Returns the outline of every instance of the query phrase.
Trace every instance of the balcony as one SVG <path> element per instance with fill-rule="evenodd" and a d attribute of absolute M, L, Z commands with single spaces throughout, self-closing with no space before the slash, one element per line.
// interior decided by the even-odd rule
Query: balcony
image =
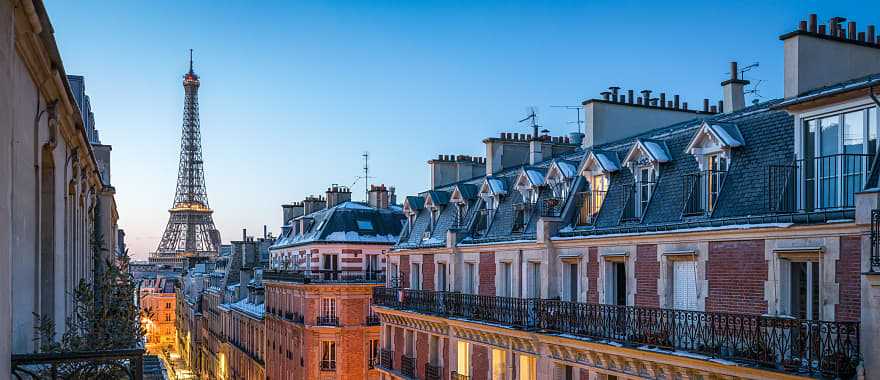
<path fill-rule="evenodd" d="M 868 154 L 836 154 L 805 160 L 799 160 L 787 165 L 772 165 L 768 167 L 768 211 L 779 213 L 820 212 L 855 209 L 855 193 L 863 189 L 872 157 Z"/>
<path fill-rule="evenodd" d="M 327 315 L 329 316 L 318 316 L 316 319 L 316 324 L 319 326 L 331 326 L 335 327 L 339 326 L 339 320 L 337 316 L 331 316 Z"/>
<path fill-rule="evenodd" d="M 378 315 L 373 314 L 371 315 L 367 315 L 366 320 L 366 325 L 369 326 L 376 326 L 380 325 L 380 320 Z"/>
<path fill-rule="evenodd" d="M 571 335 L 589 339 L 614 342 L 634 347 L 645 346 L 708 356 L 770 369 L 815 376 L 849 378 L 854 374 L 860 360 L 859 343 L 859 323 L 806 320 L 743 314 L 717 313 L 641 307 L 595 304 L 539 299 L 526 299 L 445 292 L 376 288 L 373 299 L 375 305 L 434 315 L 503 325 L 522 330 Z"/>
<path fill-rule="evenodd" d="M 346 270 L 318 270 L 304 271 L 272 270 L 263 272 L 263 279 L 269 280 L 302 283 L 305 284 L 322 284 L 357 283 L 380 284 L 385 283 L 385 275 L 384 271 Z"/>
<path fill-rule="evenodd" d="M 565 199 L 561 197 L 550 197 L 543 199 L 540 203 L 541 208 L 540 213 L 540 217 L 558 217 L 562 216 L 563 209 L 565 204 Z"/>
<path fill-rule="evenodd" d="M 304 323 L 304 317 L 302 314 L 294 312 L 286 312 L 285 311 L 283 319 L 288 321 L 301 324 Z M 278 316 L 281 317 L 281 313 L 279 309 L 278 314 Z"/>
<path fill-rule="evenodd" d="M 320 365 L 320 370 L 323 371 L 336 371 L 336 364 L 335 360 L 321 360 Z"/>
<path fill-rule="evenodd" d="M 575 226 L 590 226 L 595 223 L 603 203 L 608 192 L 601 190 L 594 190 L 592 191 L 585 191 L 574 194 L 575 208 L 577 210 L 575 216 Z"/>
<path fill-rule="evenodd" d="M 380 354 L 380 368 L 382 368 L 389 371 L 393 370 L 393 360 L 394 354 L 393 350 L 381 349 Z"/>
<path fill-rule="evenodd" d="M 131 379 L 139 380 L 143 379 L 143 349 L 122 350 L 87 352 L 52 353 L 18 354 L 12 355 L 11 364 L 11 370 L 13 378 L 20 379 L 56 379 L 79 378 L 98 378 Z"/>
<path fill-rule="evenodd" d="M 450 376 L 450 380 L 469 380 L 470 378 L 469 376 L 462 374 L 457 373 L 456 371 L 452 371 Z"/>
<path fill-rule="evenodd" d="M 440 380 L 442 372 L 442 367 L 433 365 L 429 363 L 426 363 L 425 368 L 425 380 Z"/>
<path fill-rule="evenodd" d="M 682 214 L 686 216 L 692 216 L 709 215 L 714 210 L 725 179 L 727 175 L 727 171 L 723 170 L 706 170 L 683 175 L 683 187 L 684 201 Z"/>
<path fill-rule="evenodd" d="M 405 355 L 401 355 L 401 373 L 405 376 L 411 378 L 415 378 L 415 358 Z"/>

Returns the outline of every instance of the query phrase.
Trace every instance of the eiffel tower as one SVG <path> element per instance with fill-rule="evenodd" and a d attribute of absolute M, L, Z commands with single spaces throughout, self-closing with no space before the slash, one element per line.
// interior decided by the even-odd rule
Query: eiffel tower
<path fill-rule="evenodd" d="M 199 76 L 193 72 L 192 50 L 190 50 L 190 70 L 183 77 L 183 85 L 185 92 L 185 98 L 180 157 L 177 185 L 173 205 L 169 211 L 170 217 L 156 252 L 151 255 L 150 262 L 180 266 L 185 264 L 191 258 L 196 261 L 206 259 L 217 255 L 220 242 L 219 232 L 215 228 L 206 192 L 203 168 L 198 102 Z"/>

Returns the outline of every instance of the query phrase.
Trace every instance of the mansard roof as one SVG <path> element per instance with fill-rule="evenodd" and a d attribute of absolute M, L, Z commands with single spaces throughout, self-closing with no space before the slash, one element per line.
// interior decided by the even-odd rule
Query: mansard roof
<path fill-rule="evenodd" d="M 304 228 L 300 232 L 296 226 L 286 229 L 269 249 L 276 249 L 318 243 L 384 244 L 393 244 L 398 241 L 405 218 L 401 209 L 397 206 L 381 209 L 374 208 L 360 202 L 353 202 L 349 201 L 296 218 L 291 224 L 303 223 Z"/>
<path fill-rule="evenodd" d="M 703 120 L 699 127 L 699 129 L 693 136 L 685 151 L 691 152 L 695 149 L 700 147 L 707 143 L 708 138 L 711 142 L 723 148 L 733 148 L 745 145 L 745 141 L 736 123 L 713 120 Z"/>

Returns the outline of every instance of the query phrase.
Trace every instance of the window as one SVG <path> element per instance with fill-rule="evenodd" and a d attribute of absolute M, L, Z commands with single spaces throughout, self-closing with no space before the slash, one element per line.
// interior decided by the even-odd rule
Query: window
<path fill-rule="evenodd" d="M 784 286 L 783 291 L 783 312 L 787 315 L 801 319 L 809 319 L 814 320 L 820 318 L 819 311 L 820 305 L 819 301 L 820 293 L 819 284 L 820 280 L 819 271 L 819 263 L 813 261 L 801 262 L 797 262 L 786 260 L 780 260 L 782 269 L 781 278 Z"/>
<path fill-rule="evenodd" d="M 697 282 L 696 275 L 696 262 L 687 260 L 677 260 L 672 262 L 672 290 L 673 308 L 683 310 L 697 310 L 697 299 L 698 295 L 696 286 Z"/>
<path fill-rule="evenodd" d="M 876 107 L 808 120 L 804 121 L 802 154 L 803 162 L 799 175 L 803 176 L 804 207 L 808 210 L 854 206 L 854 194 L 862 189 L 871 158 L 877 148 L 877 132 Z"/>
<path fill-rule="evenodd" d="M 456 203 L 455 226 L 460 228 L 465 225 L 465 221 L 467 210 L 467 204 L 464 202 Z"/>
<path fill-rule="evenodd" d="M 165 314 L 165 321 L 171 321 L 170 314 Z"/>
<path fill-rule="evenodd" d="M 169 302 L 167 303 L 166 303 L 165 307 L 166 309 L 170 309 L 171 307 L 171 303 Z"/>
<path fill-rule="evenodd" d="M 706 187 L 706 203 L 703 208 L 709 212 L 714 210 L 715 204 L 720 193 L 723 180 L 728 168 L 728 162 L 726 157 L 722 154 L 715 154 L 706 156 L 707 164 Z"/>
<path fill-rule="evenodd" d="M 476 291 L 475 286 L 475 264 L 469 262 L 464 264 L 464 287 L 463 292 L 469 294 L 475 294 Z"/>
<path fill-rule="evenodd" d="M 536 358 L 528 355 L 519 354 L 519 373 L 518 380 L 536 380 L 537 378 Z"/>
<path fill-rule="evenodd" d="M 492 367 L 491 380 L 506 380 L 508 377 L 507 352 L 503 350 L 492 348 Z"/>
<path fill-rule="evenodd" d="M 437 263 L 437 291 L 447 291 L 447 274 L 446 263 Z"/>
<path fill-rule="evenodd" d="M 540 271 L 541 263 L 537 262 L 528 262 L 528 279 L 527 283 L 528 289 L 528 298 L 541 298 L 541 278 Z"/>
<path fill-rule="evenodd" d="M 336 346 L 334 341 L 321 341 L 322 355 L 321 359 L 320 368 L 323 371 L 335 371 L 336 367 Z"/>
<path fill-rule="evenodd" d="M 462 341 L 457 341 L 457 351 L 456 372 L 461 375 L 470 376 L 470 343 Z"/>
<path fill-rule="evenodd" d="M 335 317 L 337 311 L 336 298 L 323 298 L 322 300 L 321 315 L 324 317 Z"/>
<path fill-rule="evenodd" d="M 429 335 L 429 356 L 428 360 L 431 365 L 438 365 L 440 361 L 440 338 L 435 335 Z"/>
<path fill-rule="evenodd" d="M 373 226 L 372 221 L 368 220 L 357 220 L 356 222 L 359 230 L 373 230 Z"/>
<path fill-rule="evenodd" d="M 410 283 L 410 289 L 420 290 L 422 282 L 421 275 L 421 264 L 417 263 L 411 264 Z"/>
<path fill-rule="evenodd" d="M 516 207 L 514 211 L 514 217 L 513 226 L 511 232 L 515 234 L 524 232 L 525 222 L 525 209 L 524 205 L 517 205 L 520 207 Z"/>
<path fill-rule="evenodd" d="M 625 262 L 621 261 L 619 262 L 606 262 L 606 268 L 604 284 L 605 284 L 605 304 L 624 306 L 627 305 L 627 274 Z"/>
<path fill-rule="evenodd" d="M 563 263 L 564 270 L 563 275 L 564 288 L 563 289 L 564 300 L 573 302 L 577 302 L 578 292 L 578 264 L 575 262 Z"/>
<path fill-rule="evenodd" d="M 593 175 L 590 180 L 591 202 L 590 201 L 591 206 L 590 211 L 591 215 L 595 216 L 599 211 L 607 193 L 609 185 L 608 175 Z"/>
<path fill-rule="evenodd" d="M 500 265 L 500 269 L 501 274 L 500 279 L 501 283 L 499 289 L 499 296 L 508 297 L 512 297 L 512 264 L 509 262 L 501 262 Z"/>
<path fill-rule="evenodd" d="M 635 201 L 636 205 L 635 210 L 635 217 L 639 218 L 643 217 L 656 184 L 656 169 L 652 166 L 642 166 L 637 168 L 636 173 L 636 181 Z"/>

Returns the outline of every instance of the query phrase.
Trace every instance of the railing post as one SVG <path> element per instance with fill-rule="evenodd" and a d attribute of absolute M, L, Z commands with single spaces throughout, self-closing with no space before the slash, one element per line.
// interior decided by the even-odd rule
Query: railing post
<path fill-rule="evenodd" d="M 133 376 L 133 380 L 143 380 L 143 355 L 137 355 L 131 359 L 131 369 Z"/>

